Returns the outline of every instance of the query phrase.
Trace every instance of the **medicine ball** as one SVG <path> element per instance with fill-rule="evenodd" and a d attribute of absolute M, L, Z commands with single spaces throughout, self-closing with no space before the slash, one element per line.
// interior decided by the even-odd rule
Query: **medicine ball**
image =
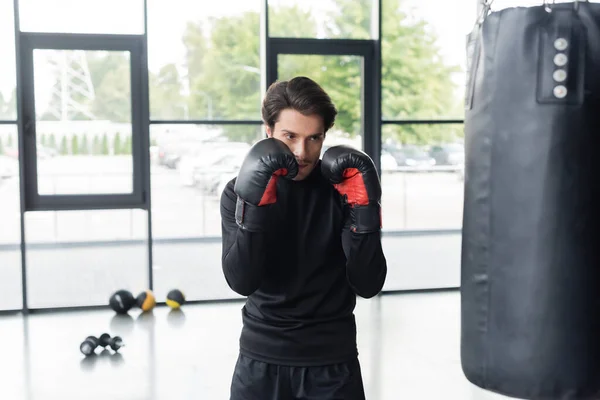
<path fill-rule="evenodd" d="M 185 302 L 185 297 L 183 293 L 179 290 L 175 289 L 170 291 L 167 295 L 167 297 L 166 304 L 173 309 L 177 309 L 181 307 Z"/>
<path fill-rule="evenodd" d="M 152 310 L 155 306 L 156 304 L 156 300 L 154 295 L 152 291 L 151 290 L 147 290 L 143 292 L 142 292 L 137 296 L 136 301 L 137 306 L 144 312 Z"/>
<path fill-rule="evenodd" d="M 135 299 L 132 293 L 126 290 L 119 290 L 111 296 L 109 301 L 109 305 L 116 313 L 121 314 L 126 314 L 135 304 Z"/>

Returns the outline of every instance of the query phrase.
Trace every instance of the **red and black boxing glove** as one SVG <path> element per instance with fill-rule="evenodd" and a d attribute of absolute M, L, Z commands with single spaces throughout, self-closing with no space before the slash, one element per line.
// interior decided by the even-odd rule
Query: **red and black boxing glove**
<path fill-rule="evenodd" d="M 373 161 L 366 153 L 345 145 L 340 145 L 329 148 L 322 157 L 321 169 L 323 176 L 330 181 L 343 198 L 350 210 L 351 230 L 356 233 L 368 233 L 380 231 L 382 226 L 381 215 L 381 196 L 382 192 L 379 177 Z"/>
<path fill-rule="evenodd" d="M 235 182 L 234 191 L 237 196 L 236 211 L 235 215 L 237 224 L 243 229 L 256 232 L 264 232 L 271 226 L 273 216 L 268 206 L 277 202 L 277 179 L 281 177 L 292 179 L 298 174 L 298 164 L 294 155 L 285 143 L 277 139 L 268 138 L 260 141 L 253 145 L 243 162 Z"/>

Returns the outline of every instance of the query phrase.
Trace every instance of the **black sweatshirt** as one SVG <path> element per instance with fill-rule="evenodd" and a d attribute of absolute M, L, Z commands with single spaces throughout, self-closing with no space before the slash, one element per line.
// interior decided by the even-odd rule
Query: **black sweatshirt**
<path fill-rule="evenodd" d="M 239 228 L 235 220 L 236 196 L 233 189 L 235 178 L 228 183 L 221 197 L 222 235 L 222 266 L 226 281 L 235 292 L 248 297 L 242 311 L 243 327 L 240 339 L 240 353 L 260 361 L 282 365 L 302 366 L 325 365 L 348 361 L 357 357 L 356 328 L 354 314 L 356 295 L 369 299 L 379 293 L 383 286 L 387 272 L 386 260 L 382 251 L 380 233 L 358 234 L 350 232 L 348 213 L 344 210 L 339 193 L 321 174 L 320 162 L 304 181 L 295 181 L 279 178 L 277 186 L 277 204 L 260 207 L 272 216 L 279 216 L 270 221 L 271 231 L 267 233 L 248 232 Z"/>

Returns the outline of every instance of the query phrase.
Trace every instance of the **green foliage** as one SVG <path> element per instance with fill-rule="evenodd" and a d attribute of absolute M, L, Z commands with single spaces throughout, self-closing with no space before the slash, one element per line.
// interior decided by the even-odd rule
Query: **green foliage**
<path fill-rule="evenodd" d="M 248 67 L 259 68 L 259 14 L 245 13 L 234 17 L 220 18 L 212 21 L 211 36 L 204 38 L 201 24 L 189 24 L 184 37 L 190 69 L 190 79 L 193 83 L 189 101 L 189 113 L 200 118 L 239 119 L 256 118 L 260 109 L 260 76 L 248 72 Z M 447 66 L 441 58 L 436 37 L 426 22 L 402 11 L 402 0 L 384 1 L 383 20 L 384 27 L 382 80 L 383 88 L 383 115 L 388 118 L 430 118 L 457 115 L 460 109 L 451 75 L 459 70 L 454 66 Z M 339 111 L 335 128 L 353 136 L 361 133 L 361 58 L 344 56 L 281 55 L 278 61 L 278 75 L 280 80 L 300 75 L 308 76 L 318 82 L 331 96 Z M 371 0 L 336 0 L 337 8 L 326 15 L 325 35 L 329 37 L 366 39 L 371 36 Z M 317 22 L 313 16 L 297 7 L 271 7 L 269 30 L 273 36 L 300 37 L 317 37 Z M 450 129 L 445 126 L 419 126 L 392 126 L 386 130 L 387 135 L 406 143 L 424 143 L 443 140 L 457 135 L 456 128 Z M 244 127 L 226 127 L 226 134 L 233 140 L 247 140 L 254 136 Z M 238 71 L 235 66 L 247 66 Z"/>
<path fill-rule="evenodd" d="M 132 139 L 131 135 L 127 135 L 129 136 L 126 136 L 122 144 L 119 155 L 120 154 L 125 155 L 131 155 L 132 153 Z"/>
<path fill-rule="evenodd" d="M 13 135 L 9 135 L 7 141 L 7 147 L 13 147 Z"/>
<path fill-rule="evenodd" d="M 199 48 L 209 49 L 200 57 L 193 54 L 194 48 L 188 48 L 189 65 L 194 63 L 201 74 L 191 79 L 189 103 L 189 112 L 191 117 L 209 119 L 258 119 L 261 99 L 260 86 L 260 70 L 259 35 L 260 19 L 258 13 L 247 12 L 234 17 L 213 19 L 210 40 Z M 184 35 L 184 43 L 199 43 L 202 39 L 201 24 L 189 24 Z M 201 65 L 197 64 L 201 58 Z"/>
<path fill-rule="evenodd" d="M 56 138 L 54 133 L 51 133 L 49 137 L 48 147 L 52 148 L 53 149 L 57 149 L 57 145 Z"/>
<path fill-rule="evenodd" d="M 69 150 L 66 136 L 63 136 L 61 140 L 59 152 L 62 155 L 67 155 L 69 154 Z"/>
<path fill-rule="evenodd" d="M 79 154 L 86 155 L 87 155 L 91 152 L 90 151 L 87 134 L 83 134 L 82 137 L 81 142 L 79 148 Z"/>
<path fill-rule="evenodd" d="M 179 119 L 188 118 L 188 105 L 182 95 L 182 78 L 175 64 L 167 64 L 160 69 L 158 75 L 150 74 L 150 113 L 153 119 Z"/>
<path fill-rule="evenodd" d="M 71 153 L 72 155 L 76 155 L 80 154 L 79 144 L 79 140 L 77 135 L 73 135 L 71 138 Z"/>
<path fill-rule="evenodd" d="M 3 155 L 4 153 L 4 147 L 3 140 L 0 136 L 0 155 Z"/>
<path fill-rule="evenodd" d="M 91 149 L 92 155 L 100 155 L 102 152 L 102 150 L 99 137 L 96 135 L 95 135 L 92 142 L 92 151 Z"/>
<path fill-rule="evenodd" d="M 113 140 L 113 153 L 114 155 L 118 155 L 121 154 L 122 146 L 122 141 L 120 132 L 117 132 Z"/>
<path fill-rule="evenodd" d="M 103 155 L 109 155 L 109 144 L 107 135 L 106 132 L 103 136 L 102 141 L 101 150 L 100 154 Z"/>

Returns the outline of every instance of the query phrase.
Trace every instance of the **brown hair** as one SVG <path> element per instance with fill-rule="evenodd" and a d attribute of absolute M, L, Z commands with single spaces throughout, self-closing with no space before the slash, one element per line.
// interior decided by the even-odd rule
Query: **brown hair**
<path fill-rule="evenodd" d="M 323 120 L 326 133 L 334 124 L 335 118 L 337 114 L 337 110 L 331 99 L 321 86 L 309 78 L 303 76 L 299 76 L 287 81 L 279 81 L 272 84 L 267 91 L 262 106 L 262 116 L 264 123 L 272 129 L 277 121 L 282 110 L 289 108 L 293 109 L 305 115 L 320 115 Z"/>

